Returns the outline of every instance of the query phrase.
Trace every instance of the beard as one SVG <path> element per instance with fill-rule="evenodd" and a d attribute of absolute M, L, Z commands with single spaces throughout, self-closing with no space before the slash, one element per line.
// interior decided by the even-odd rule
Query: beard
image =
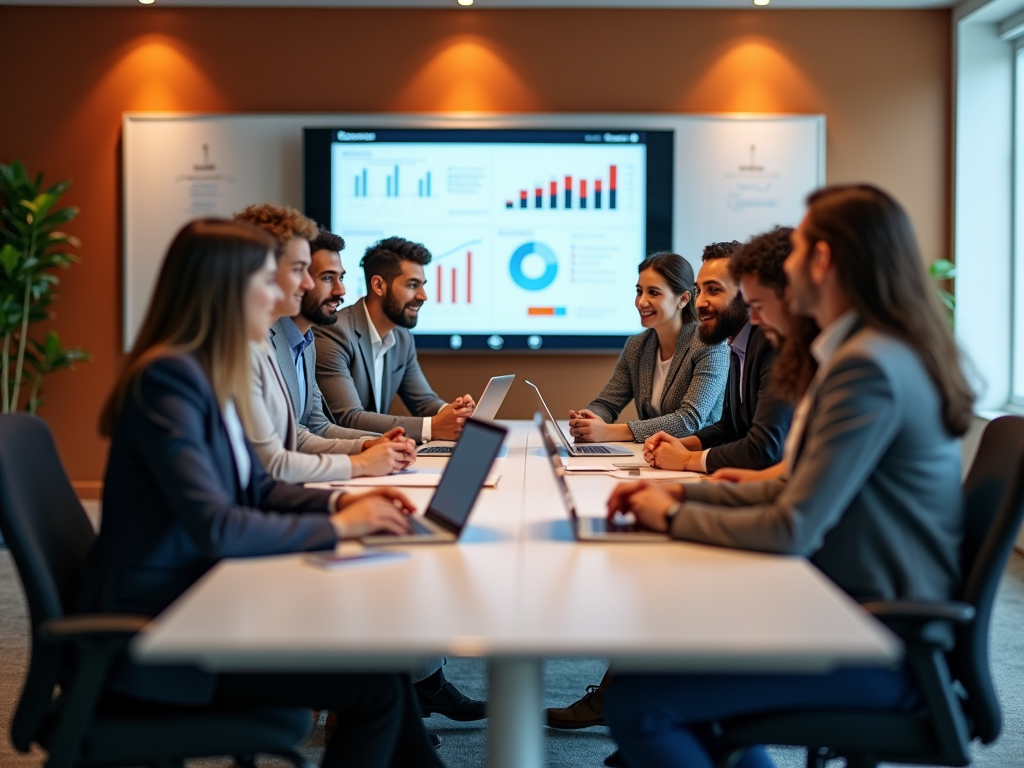
<path fill-rule="evenodd" d="M 411 308 L 417 308 L 423 305 L 421 301 L 411 301 L 403 305 L 398 301 L 389 288 L 388 288 L 383 298 L 382 305 L 382 309 L 386 317 L 392 322 L 401 327 L 409 329 L 414 328 L 418 321 L 418 315 L 411 318 L 406 315 L 406 309 Z"/>
<path fill-rule="evenodd" d="M 813 309 L 819 302 L 821 291 L 813 282 L 810 275 L 810 266 L 805 263 L 797 275 L 790 279 L 787 297 L 788 309 L 792 315 L 810 317 Z"/>
<path fill-rule="evenodd" d="M 700 324 L 698 335 L 702 342 L 710 345 L 719 343 L 738 334 L 749 319 L 748 310 L 741 296 L 737 295 L 721 312 L 710 313 L 702 312 L 700 316 Z M 706 323 L 705 320 L 713 320 L 713 323 Z"/>
<path fill-rule="evenodd" d="M 340 302 L 339 298 L 333 298 L 327 301 L 318 301 L 307 292 L 302 299 L 300 314 L 316 326 L 328 326 L 337 323 L 337 308 Z"/>

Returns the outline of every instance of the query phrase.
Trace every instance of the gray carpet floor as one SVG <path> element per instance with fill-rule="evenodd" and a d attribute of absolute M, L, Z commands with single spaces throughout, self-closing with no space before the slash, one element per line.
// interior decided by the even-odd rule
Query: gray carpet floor
<path fill-rule="evenodd" d="M 1000 587 L 992 628 L 992 666 L 1005 717 L 1003 733 L 995 744 L 974 749 L 974 765 L 980 768 L 1007 768 L 1024 766 L 1024 555 L 1014 554 Z M 26 604 L 9 552 L 0 549 L 0 730 L 0 768 L 41 768 L 46 755 L 37 749 L 26 755 L 16 752 L 9 741 L 9 722 L 24 680 L 28 649 Z M 573 732 L 546 730 L 546 764 L 555 768 L 574 766 L 601 766 L 603 758 L 615 748 L 605 728 L 592 728 Z M 426 721 L 427 727 L 443 739 L 439 752 L 448 768 L 474 768 L 486 765 L 486 723 L 457 723 L 435 715 Z M 599 682 L 605 666 L 601 659 L 553 659 L 545 663 L 545 706 L 564 706 L 579 697 L 587 685 Z M 479 660 L 451 659 L 446 669 L 446 676 L 470 696 L 486 698 L 486 663 Z M 780 768 L 800 768 L 804 758 L 801 750 L 772 748 L 772 754 Z M 315 727 L 303 749 L 306 755 L 317 762 L 322 754 L 323 728 Z M 225 768 L 231 760 L 190 761 L 189 768 Z M 260 768 L 281 768 L 285 763 L 270 759 L 260 760 Z"/>

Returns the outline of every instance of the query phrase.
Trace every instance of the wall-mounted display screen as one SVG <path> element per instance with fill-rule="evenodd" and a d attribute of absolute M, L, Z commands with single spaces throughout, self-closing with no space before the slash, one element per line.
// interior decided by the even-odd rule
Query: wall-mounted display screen
<path fill-rule="evenodd" d="M 638 130 L 373 129 L 343 126 L 305 129 L 305 212 L 346 239 L 347 302 L 365 294 L 366 286 L 358 262 L 367 246 L 394 235 L 424 244 L 434 256 L 426 271 L 428 301 L 414 330 L 419 348 L 445 350 L 517 350 L 619 349 L 626 338 L 640 329 L 632 300 L 637 265 L 649 252 L 672 248 L 673 131 Z"/>

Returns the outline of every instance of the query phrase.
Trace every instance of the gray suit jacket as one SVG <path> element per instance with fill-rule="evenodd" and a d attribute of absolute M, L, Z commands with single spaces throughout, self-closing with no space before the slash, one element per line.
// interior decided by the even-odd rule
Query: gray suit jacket
<path fill-rule="evenodd" d="M 284 318 L 272 324 L 268 341 L 274 351 L 291 398 L 293 411 L 297 416 L 297 430 L 306 430 L 321 437 L 336 439 L 355 439 L 366 436 L 377 437 L 379 433 L 371 431 L 346 428 L 338 425 L 328 416 L 322 395 L 316 379 L 316 352 L 315 345 L 310 346 L 303 352 L 306 386 L 305 407 L 300 414 L 300 401 L 297 376 L 283 326 Z"/>
<path fill-rule="evenodd" d="M 373 390 L 373 354 L 364 300 L 360 300 L 338 312 L 338 320 L 334 325 L 315 328 L 317 355 L 316 378 L 329 409 L 341 425 L 355 429 L 370 429 L 382 432 L 398 426 L 403 427 L 407 436 L 417 441 L 422 439 L 422 419 L 436 414 L 445 404 L 430 387 L 418 363 L 414 339 L 408 329 L 399 327 L 394 328 L 396 343 L 384 356 L 381 402 L 377 402 Z M 414 416 L 395 416 L 386 414 L 396 393 Z"/>
<path fill-rule="evenodd" d="M 846 340 L 819 375 L 791 477 L 756 484 L 699 483 L 686 485 L 686 502 L 672 523 L 673 537 L 740 548 L 806 556 L 844 590 L 859 600 L 888 599 L 948 599 L 960 585 L 959 550 L 963 524 L 959 446 L 942 424 L 940 396 L 915 352 L 899 339 L 878 330 L 861 327 Z"/>
<path fill-rule="evenodd" d="M 664 431 L 676 437 L 686 437 L 704 427 L 717 422 L 721 415 L 729 367 L 729 348 L 724 344 L 708 345 L 699 340 L 697 323 L 685 324 L 680 333 L 661 399 L 659 416 L 653 409 L 651 402 L 654 373 L 659 347 L 656 330 L 649 329 L 628 339 L 610 379 L 601 392 L 587 407 L 608 423 L 613 423 L 630 400 L 634 400 L 639 418 L 628 423 L 636 442 L 643 442 L 657 432 Z"/>

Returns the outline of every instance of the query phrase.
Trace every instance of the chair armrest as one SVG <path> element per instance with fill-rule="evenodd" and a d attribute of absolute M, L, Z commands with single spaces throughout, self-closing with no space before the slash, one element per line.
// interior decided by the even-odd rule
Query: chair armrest
<path fill-rule="evenodd" d="M 85 614 L 61 617 L 41 622 L 39 629 L 39 639 L 49 643 L 77 643 L 85 641 L 104 641 L 123 645 L 147 625 L 151 621 L 150 617 L 135 615 L 101 614 Z"/>
<path fill-rule="evenodd" d="M 899 600 L 863 603 L 863 607 L 877 618 L 885 622 L 891 621 L 912 622 L 946 621 L 956 624 L 966 624 L 972 621 L 975 615 L 975 608 L 969 604 L 952 601 L 936 602 L 928 601 Z"/>
<path fill-rule="evenodd" d="M 898 600 L 863 603 L 862 607 L 885 624 L 909 644 L 915 644 L 940 648 L 944 651 L 950 651 L 955 643 L 954 625 L 969 624 L 975 617 L 975 608 L 969 604 L 953 601 L 926 601 Z"/>

